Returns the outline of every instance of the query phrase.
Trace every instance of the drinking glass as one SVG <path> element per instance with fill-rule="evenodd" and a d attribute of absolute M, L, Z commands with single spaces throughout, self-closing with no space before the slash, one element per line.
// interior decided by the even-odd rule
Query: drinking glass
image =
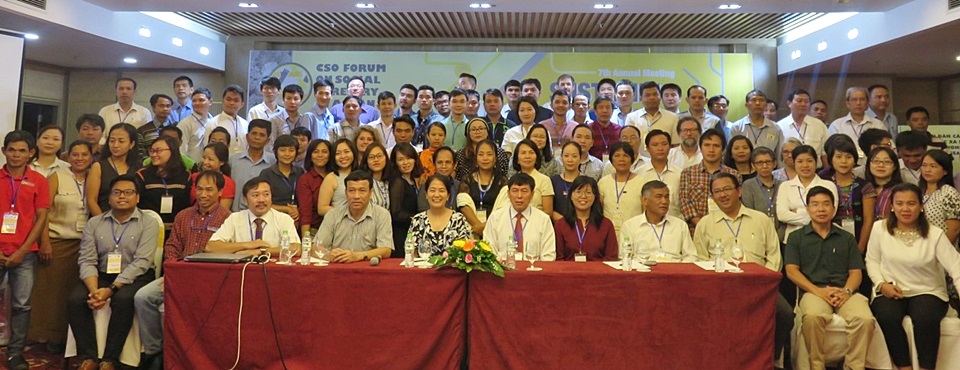
<path fill-rule="evenodd" d="M 524 251 L 527 258 L 532 264 L 525 270 L 530 271 L 540 271 L 543 269 L 534 266 L 535 262 L 540 258 L 540 252 L 534 248 L 530 248 L 529 244 L 525 242 Z"/>
<path fill-rule="evenodd" d="M 419 251 L 418 255 L 424 262 L 428 261 L 433 251 L 433 250 L 432 246 L 428 243 L 424 243 L 419 246 Z"/>
<path fill-rule="evenodd" d="M 635 246 L 636 250 L 636 255 L 640 263 L 647 265 L 650 258 L 654 251 L 653 250 L 652 245 L 648 244 L 640 244 Z"/>
<path fill-rule="evenodd" d="M 744 252 L 742 248 L 739 244 L 733 244 L 731 251 L 731 258 L 733 259 L 736 269 L 730 272 L 742 272 L 743 270 L 739 267 L 744 258 Z"/>

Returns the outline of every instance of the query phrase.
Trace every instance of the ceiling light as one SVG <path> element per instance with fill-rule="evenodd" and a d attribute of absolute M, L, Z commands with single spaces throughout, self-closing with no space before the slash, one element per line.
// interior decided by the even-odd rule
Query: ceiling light
<path fill-rule="evenodd" d="M 488 9 L 493 7 L 495 5 L 492 5 L 488 3 L 472 3 L 468 5 L 470 6 L 469 7 L 473 9 Z"/>
<path fill-rule="evenodd" d="M 209 55 L 210 52 L 208 48 L 206 47 L 201 47 L 200 50 L 199 50 L 202 55 Z"/>
<path fill-rule="evenodd" d="M 799 50 L 794 50 L 791 54 L 791 59 L 795 60 L 801 57 L 801 51 Z"/>
<path fill-rule="evenodd" d="M 357 3 L 356 6 L 357 8 L 364 9 L 370 9 L 375 8 L 375 5 L 372 3 Z"/>
<path fill-rule="evenodd" d="M 856 28 L 854 28 L 850 30 L 847 35 L 848 39 L 852 40 L 856 39 L 859 35 L 859 30 Z"/>
<path fill-rule="evenodd" d="M 242 2 L 238 4 L 239 7 L 244 8 L 257 8 L 260 6 L 258 5 L 259 4 L 253 3 Z"/>
<path fill-rule="evenodd" d="M 26 33 L 25 35 L 24 33 L 24 38 L 30 40 L 35 40 L 39 39 L 39 36 L 36 34 L 30 33 Z"/>
<path fill-rule="evenodd" d="M 127 57 L 123 59 L 124 62 L 128 64 L 133 64 L 137 63 L 137 59 L 136 59 L 132 57 Z"/>
<path fill-rule="evenodd" d="M 958 61 L 960 61 L 960 56 L 957 56 L 956 59 Z"/>
<path fill-rule="evenodd" d="M 741 8 L 742 6 L 738 4 L 723 4 L 719 5 L 718 9 L 723 10 L 736 10 Z"/>
<path fill-rule="evenodd" d="M 142 26 L 139 28 L 139 32 L 138 32 L 140 36 L 149 38 L 152 34 L 149 28 L 145 27 L 146 26 Z"/>
<path fill-rule="evenodd" d="M 818 51 L 823 51 L 827 49 L 827 45 L 828 46 L 826 41 L 822 41 L 818 43 L 817 47 Z"/>
<path fill-rule="evenodd" d="M 593 6 L 594 9 L 598 9 L 605 10 L 612 9 L 616 6 L 614 4 L 604 3 L 606 4 L 597 3 Z"/>
<path fill-rule="evenodd" d="M 182 47 L 183 45 L 183 40 L 179 38 L 175 37 L 172 40 L 172 44 L 178 47 Z"/>

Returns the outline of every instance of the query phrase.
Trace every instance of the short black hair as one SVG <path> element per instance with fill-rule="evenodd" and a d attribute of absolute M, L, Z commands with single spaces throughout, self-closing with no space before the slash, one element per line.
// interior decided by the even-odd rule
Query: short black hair
<path fill-rule="evenodd" d="M 715 137 L 720 139 L 721 144 L 721 148 L 723 151 L 726 147 L 725 136 L 718 130 L 714 128 L 710 128 L 703 132 L 700 137 L 698 144 L 698 147 L 702 147 L 705 140 L 711 138 Z"/>
<path fill-rule="evenodd" d="M 299 151 L 299 141 L 291 135 L 284 134 L 277 137 L 273 145 L 273 153 L 275 157 L 279 157 L 278 154 L 279 149 L 283 147 L 291 147 L 295 149 L 295 151 Z"/>
<path fill-rule="evenodd" d="M 240 86 L 235 84 L 231 84 L 226 87 L 223 92 L 222 98 L 225 98 L 227 94 L 228 93 L 232 92 L 237 94 L 240 96 L 241 102 L 245 102 L 245 93 L 244 89 Z"/>
<path fill-rule="evenodd" d="M 348 174 L 344 180 L 344 185 L 348 182 L 367 181 L 369 188 L 372 188 L 373 184 L 373 178 L 372 174 L 368 171 L 362 170 L 355 170 Z"/>
<path fill-rule="evenodd" d="M 668 83 L 663 85 L 660 87 L 661 96 L 667 89 L 672 89 L 676 91 L 679 97 L 682 97 L 683 93 L 679 85 L 672 83 Z"/>
<path fill-rule="evenodd" d="M 519 186 L 527 185 L 532 191 L 536 186 L 535 179 L 531 176 L 522 172 L 518 172 L 509 178 L 507 185 L 508 189 L 514 185 Z"/>
<path fill-rule="evenodd" d="M 324 78 L 319 78 L 314 82 L 312 86 L 313 88 L 313 92 L 316 94 L 319 90 L 322 87 L 326 86 L 331 88 L 331 91 L 334 87 L 334 86 L 333 82 L 328 79 Z"/>
<path fill-rule="evenodd" d="M 189 86 L 190 87 L 194 87 L 194 83 L 192 79 L 189 77 L 185 75 L 181 75 L 181 76 L 176 77 L 173 82 L 174 86 L 175 86 L 177 82 L 182 81 L 187 81 Z"/>
<path fill-rule="evenodd" d="M 920 106 L 915 106 L 906 110 L 905 117 L 906 115 L 907 120 L 909 120 L 911 115 L 915 113 L 921 113 L 925 114 L 928 119 L 930 118 L 930 114 L 928 110 L 924 107 Z"/>
<path fill-rule="evenodd" d="M 105 129 L 105 123 L 103 118 L 97 114 L 86 113 L 81 115 L 77 120 L 75 124 L 77 130 L 79 131 L 82 125 L 87 122 L 103 130 Z"/>
<path fill-rule="evenodd" d="M 115 88 L 118 87 L 120 82 L 127 81 L 131 82 L 133 85 L 134 90 L 136 90 L 138 85 L 136 81 L 132 78 L 128 77 L 122 77 L 118 79 L 117 79 L 115 83 Z"/>
<path fill-rule="evenodd" d="M 413 119 L 408 115 L 402 115 L 400 116 L 395 118 L 394 121 L 394 128 L 396 124 L 396 123 L 401 122 L 408 124 L 411 128 L 415 130 L 416 129 L 416 125 Z"/>
<path fill-rule="evenodd" d="M 882 84 L 872 84 L 874 85 L 870 85 L 867 89 L 868 95 L 872 94 L 872 93 L 875 89 L 880 88 L 884 89 L 888 91 L 890 90 L 886 85 Z"/>
<path fill-rule="evenodd" d="M 268 76 L 270 77 L 264 77 L 261 81 L 259 87 L 261 89 L 263 89 L 265 85 L 266 86 L 273 87 L 279 90 L 281 87 L 281 81 L 276 77 Z"/>
<path fill-rule="evenodd" d="M 596 91 L 599 96 L 599 90 L 601 85 L 608 84 L 612 86 L 612 87 L 616 87 L 616 83 L 617 82 L 612 79 L 608 78 L 603 78 L 597 83 L 596 90 Z"/>
<path fill-rule="evenodd" d="M 634 150 L 627 142 L 620 141 L 611 145 L 609 149 L 611 159 L 613 155 L 616 151 L 622 151 L 630 157 L 632 163 L 636 161 L 636 157 L 637 153 Z M 632 127 L 637 128 L 634 126 L 623 126 L 626 127 Z"/>
<path fill-rule="evenodd" d="M 7 133 L 4 139 L 4 148 L 8 148 L 10 144 L 17 142 L 24 142 L 28 145 L 28 150 L 32 150 L 36 149 L 36 141 L 32 134 L 24 130 L 15 130 Z"/>
<path fill-rule="evenodd" d="M 469 73 L 464 72 L 459 75 L 459 78 L 465 78 L 465 77 L 471 80 L 475 86 L 477 83 L 477 78 L 473 75 Z"/>
<path fill-rule="evenodd" d="M 243 197 L 246 197 L 250 191 L 257 188 L 261 183 L 265 183 L 270 185 L 268 181 L 264 178 L 260 176 L 255 176 L 249 180 L 243 185 L 242 189 L 242 193 Z"/>
<path fill-rule="evenodd" d="M 538 91 L 542 91 L 542 89 L 541 84 L 539 80 L 535 78 L 526 78 L 528 79 L 524 79 L 521 83 L 521 87 L 525 85 L 531 84 L 535 86 L 536 87 Z"/>
<path fill-rule="evenodd" d="M 660 85 L 654 81 L 649 81 L 642 83 L 639 87 L 638 91 L 642 94 L 643 91 L 647 89 L 653 88 L 657 89 L 658 94 L 660 93 L 661 89 Z"/>
<path fill-rule="evenodd" d="M 395 94 L 389 91 L 383 91 L 378 94 L 377 98 L 377 102 L 378 104 L 383 101 L 388 99 L 393 100 L 396 104 L 397 100 Z"/>
<path fill-rule="evenodd" d="M 490 88 L 485 91 L 482 97 L 483 100 L 486 100 L 487 96 L 490 95 L 497 97 L 502 103 L 503 99 L 503 95 L 501 91 L 499 89 L 495 88 Z"/>
<path fill-rule="evenodd" d="M 520 88 L 522 87 L 521 83 L 517 80 L 515 79 L 510 79 L 512 80 L 508 80 L 504 85 L 504 90 L 506 90 L 510 87 L 516 87 Z"/>
<path fill-rule="evenodd" d="M 466 96 L 466 91 L 458 88 L 454 88 L 456 89 L 452 89 L 449 93 L 449 95 L 451 99 L 458 96 Z"/>
<path fill-rule="evenodd" d="M 307 127 L 299 126 L 292 129 L 290 135 L 293 136 L 304 136 L 308 138 L 312 138 L 312 133 Z"/>
<path fill-rule="evenodd" d="M 835 140 L 831 146 L 827 150 L 827 163 L 831 167 L 835 167 L 833 163 L 834 159 L 834 156 L 837 152 L 850 154 L 856 162 L 859 158 L 859 154 L 855 145 L 849 137 L 845 135 L 835 135 L 839 137 L 849 138 L 846 140 Z"/>
<path fill-rule="evenodd" d="M 283 88 L 283 90 L 280 97 L 284 96 L 289 93 L 293 93 L 298 94 L 301 99 L 303 98 L 304 94 L 303 89 L 297 84 L 289 84 Z"/>
<path fill-rule="evenodd" d="M 928 137 L 923 133 L 910 130 L 898 134 L 895 140 L 895 145 L 898 150 L 910 150 L 925 149 L 928 144 Z"/>
<path fill-rule="evenodd" d="M 809 204 L 812 197 L 817 195 L 826 194 L 830 198 L 831 204 L 835 201 L 835 197 L 833 192 L 822 186 L 815 186 L 809 190 L 806 196 L 806 204 Z"/>
<path fill-rule="evenodd" d="M 689 97 L 691 93 L 694 89 L 699 89 L 703 91 L 705 98 L 708 94 L 708 90 L 704 87 L 700 85 L 691 85 L 687 90 L 687 96 Z"/>
<path fill-rule="evenodd" d="M 611 98 L 603 96 L 598 96 L 594 101 L 593 105 L 593 109 L 596 110 L 600 102 L 609 102 L 613 107 L 614 103 Z"/>
<path fill-rule="evenodd" d="M 138 179 L 135 174 L 127 173 L 126 174 L 120 175 L 110 181 L 110 189 L 113 189 L 117 183 L 122 182 L 129 182 L 134 184 L 134 191 L 139 194 L 138 183 Z"/>
<path fill-rule="evenodd" d="M 863 153 L 869 153 L 871 145 L 879 145 L 884 138 L 892 139 L 891 133 L 884 129 L 871 128 L 862 132 L 857 143 Z"/>
<path fill-rule="evenodd" d="M 415 87 L 414 85 L 409 83 L 405 83 L 400 87 L 399 91 L 401 91 L 404 89 L 408 89 L 414 92 L 415 95 L 417 91 L 416 85 Z"/>
<path fill-rule="evenodd" d="M 714 175 L 710 182 L 710 187 L 709 191 L 712 195 L 713 191 L 713 185 L 717 180 L 724 179 L 728 179 L 732 181 L 735 187 L 739 189 L 741 185 L 738 177 L 728 172 L 722 172 Z"/>
<path fill-rule="evenodd" d="M 178 140 L 182 140 L 183 139 L 183 135 L 182 130 L 181 130 L 177 127 L 173 125 L 168 125 L 170 126 L 164 126 L 160 129 L 160 133 L 167 131 L 171 131 L 176 133 Z"/>
<path fill-rule="evenodd" d="M 270 137 L 272 128 L 271 122 L 263 119 L 254 119 L 249 122 L 248 127 L 248 133 L 252 132 L 253 128 L 262 128 L 267 132 L 267 136 Z"/>
<path fill-rule="evenodd" d="M 788 93 L 786 97 L 786 101 L 791 101 L 798 95 L 805 95 L 809 98 L 811 96 L 809 92 L 803 89 L 794 89 Z"/>
<path fill-rule="evenodd" d="M 160 98 L 166 99 L 171 102 L 171 105 L 174 101 L 170 96 L 163 94 L 154 94 L 150 97 L 149 102 L 151 107 L 156 107 L 156 105 L 159 101 Z"/>
<path fill-rule="evenodd" d="M 226 135 L 228 145 L 232 140 L 232 136 L 229 131 L 225 128 L 220 126 L 218 126 L 213 129 L 209 135 L 208 134 L 207 140 L 209 143 L 209 138 L 215 133 L 222 133 Z"/>
<path fill-rule="evenodd" d="M 664 136 L 667 138 L 668 144 L 670 143 L 672 139 L 671 135 L 667 132 L 662 130 L 656 129 L 654 129 L 649 132 L 648 133 L 644 139 L 644 144 L 645 146 L 649 146 L 651 141 L 653 137 L 660 135 Z"/>
<path fill-rule="evenodd" d="M 205 95 L 208 100 L 212 99 L 212 94 L 209 89 L 208 89 L 204 87 L 197 87 L 191 95 L 191 97 L 200 94 Z"/>
<path fill-rule="evenodd" d="M 214 182 L 218 190 L 223 190 L 225 183 L 224 175 L 217 171 L 213 170 L 205 170 L 200 172 L 196 180 L 198 184 L 201 178 L 211 178 Z"/>
<path fill-rule="evenodd" d="M 416 91 L 419 95 L 419 92 L 424 91 L 429 91 L 432 97 L 435 95 L 435 90 L 432 86 L 428 85 L 420 85 L 416 90 Z"/>

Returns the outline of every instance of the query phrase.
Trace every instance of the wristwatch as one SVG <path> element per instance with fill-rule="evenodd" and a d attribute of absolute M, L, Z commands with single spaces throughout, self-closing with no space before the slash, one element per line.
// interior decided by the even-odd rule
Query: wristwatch
<path fill-rule="evenodd" d="M 368 256 L 365 252 L 361 252 L 360 255 L 361 253 L 362 259 L 360 260 L 366 261 L 364 260 L 368 260 L 369 257 Z"/>
<path fill-rule="evenodd" d="M 115 285 L 116 284 L 112 284 L 108 287 L 111 289 L 112 293 L 112 294 L 116 294 L 116 292 L 121 288 Z"/>
<path fill-rule="evenodd" d="M 843 289 L 847 294 L 852 296 L 853 292 L 852 290 L 846 287 L 843 288 Z"/>
<path fill-rule="evenodd" d="M 268 250 L 266 247 L 259 247 L 260 254 L 263 255 L 267 254 Z"/>

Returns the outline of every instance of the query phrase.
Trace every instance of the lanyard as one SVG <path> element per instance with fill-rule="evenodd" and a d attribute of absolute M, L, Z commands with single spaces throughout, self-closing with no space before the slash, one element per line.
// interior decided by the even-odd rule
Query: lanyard
<path fill-rule="evenodd" d="M 907 170 L 912 176 L 913 177 L 919 182 L 920 178 L 917 175 L 913 170 L 906 166 L 903 167 L 907 169 Z"/>
<path fill-rule="evenodd" d="M 648 120 L 647 121 L 647 125 L 648 131 L 663 117 L 662 113 L 658 110 L 657 115 L 659 115 L 659 117 L 648 112 L 646 112 L 646 116 L 647 115 L 651 118 L 657 118 L 652 121 Z"/>
<path fill-rule="evenodd" d="M 620 183 L 616 181 L 616 174 L 614 174 L 615 190 L 616 191 L 617 203 L 617 204 L 619 208 L 620 201 L 622 194 L 624 194 L 628 183 L 632 176 L 632 173 L 629 173 L 626 180 L 624 183 L 624 185 L 623 189 L 620 189 L 618 185 Z"/>
<path fill-rule="evenodd" d="M 771 212 L 774 200 L 774 196 L 773 192 L 768 190 L 762 182 L 759 177 L 753 178 L 755 179 L 767 205 L 767 212 L 769 216 Z"/>
<path fill-rule="evenodd" d="M 746 124 L 747 126 L 750 130 L 751 134 L 754 138 L 754 142 L 753 140 L 754 145 L 757 145 L 760 135 L 762 135 L 762 130 L 766 127 L 760 127 L 760 129 L 755 131 L 755 130 L 752 123 L 748 122 Z"/>
<path fill-rule="evenodd" d="M 200 116 L 199 116 L 195 113 L 194 113 L 190 115 L 200 124 L 200 128 L 204 128 L 204 125 L 207 123 L 203 120 L 202 120 Z"/>
<path fill-rule="evenodd" d="M 583 241 L 584 243 L 585 236 L 587 232 L 587 228 L 586 224 L 584 224 L 582 234 L 581 231 L 580 221 L 579 219 L 575 221 L 575 230 L 577 234 L 578 239 L 580 248 L 579 249 L 580 253 L 582 253 Z"/>
<path fill-rule="evenodd" d="M 665 165 L 664 168 L 663 172 L 658 172 L 652 164 L 651 163 L 651 168 L 656 175 L 659 181 L 663 182 L 662 176 L 661 175 L 662 173 L 667 171 L 668 169 L 668 164 Z"/>
<path fill-rule="evenodd" d="M 75 174 L 73 174 L 73 178 L 80 194 L 81 201 L 81 205 L 80 209 L 84 210 L 84 214 L 86 209 L 85 192 L 85 186 L 81 186 L 81 184 Z M 16 199 L 16 197 L 13 198 Z"/>
<path fill-rule="evenodd" d="M 734 236 L 735 242 L 738 240 L 738 236 L 740 232 L 742 225 L 742 215 L 737 217 L 740 221 L 736 232 L 734 232 L 732 227 L 731 226 L 729 221 L 725 218 L 724 217 L 724 221 L 728 227 L 728 228 L 733 236 Z"/>
<path fill-rule="evenodd" d="M 239 140 L 240 137 L 239 132 L 239 126 L 238 119 L 235 118 L 233 119 L 228 118 L 233 124 L 235 130 L 234 134 L 234 138 L 238 138 L 235 140 Z"/>
<path fill-rule="evenodd" d="M 287 178 L 288 177 L 285 177 L 281 174 L 280 178 L 287 186 L 291 191 L 291 200 L 295 200 L 296 191 L 296 187 L 297 181 L 294 181 L 292 186 L 290 183 Z"/>
<path fill-rule="evenodd" d="M 804 206 L 805 207 L 807 206 L 806 201 L 804 198 L 803 190 L 802 192 L 801 190 L 801 186 L 798 186 L 796 187 L 800 200 Z"/>
<path fill-rule="evenodd" d="M 120 112 L 123 110 L 119 108 L 118 107 L 117 112 L 119 123 L 125 123 L 125 121 L 129 116 L 132 112 L 133 110 L 131 107 L 131 110 L 126 113 L 127 114 L 121 117 Z"/>
<path fill-rule="evenodd" d="M 481 183 L 481 179 L 479 173 L 479 172 L 476 174 L 478 191 L 480 195 L 481 204 L 484 200 L 486 195 L 492 187 L 493 185 L 493 181 L 492 177 L 491 180 L 489 184 L 484 188 Z"/>
<path fill-rule="evenodd" d="M 556 136 L 557 144 L 558 146 L 562 145 L 562 137 L 566 127 L 566 123 L 564 124 L 564 128 L 560 129 L 553 118 L 551 118 L 550 121 L 554 128 L 554 133 Z"/>
<path fill-rule="evenodd" d="M 808 126 L 804 126 L 802 133 L 798 126 L 803 125 L 802 124 L 802 122 L 798 125 L 795 121 L 793 127 L 800 137 L 799 138 L 802 144 L 805 144 L 805 133 L 807 130 Z"/>
<path fill-rule="evenodd" d="M 169 196 L 169 189 L 166 181 L 165 178 L 161 177 L 160 178 L 164 186 L 165 196 Z"/>
<path fill-rule="evenodd" d="M 661 222 L 663 222 L 660 233 L 658 235 L 654 224 L 650 223 L 648 223 L 653 231 L 654 234 L 658 241 L 658 246 L 659 244 L 660 249 L 662 249 L 662 237 L 663 237 L 665 233 L 666 219 L 665 219 Z M 739 232 L 739 227 L 738 229 L 738 234 Z"/>
<path fill-rule="evenodd" d="M 214 216 L 218 210 L 219 209 L 215 209 L 207 215 L 207 219 L 205 223 L 204 224 L 203 228 L 198 228 L 194 226 L 194 220 L 198 217 L 199 213 L 199 206 L 198 208 L 198 213 L 194 215 L 191 219 L 190 223 L 190 227 L 192 230 L 203 231 L 201 230 L 206 230 L 210 231 L 209 229 L 209 225 Z"/>
<path fill-rule="evenodd" d="M 13 191 L 13 195 L 10 208 L 12 212 L 14 210 L 15 204 L 17 200 L 17 196 L 22 185 L 25 179 L 26 171 L 26 167 L 23 174 L 20 179 L 20 184 L 15 186 L 15 181 L 13 175 L 10 176 L 11 190 Z"/>
<path fill-rule="evenodd" d="M 384 124 L 381 120 L 381 124 L 379 126 L 385 143 L 389 141 L 388 136 L 386 131 L 384 131 Z M 389 130 L 390 136 L 391 137 L 393 136 L 394 128 L 394 126 L 391 126 Z"/>
<path fill-rule="evenodd" d="M 600 136 L 604 144 L 604 150 L 605 154 L 608 149 L 608 142 L 603 132 L 603 126 L 598 123 L 594 128 L 599 132 L 599 136 Z M 601 126 L 599 128 L 595 127 L 597 126 Z"/>
<path fill-rule="evenodd" d="M 849 121 L 853 131 L 856 136 L 857 140 L 859 140 L 859 138 L 864 130 L 865 129 L 867 120 L 865 118 L 864 123 L 860 124 L 860 128 L 859 133 L 856 129 L 856 124 L 852 119 Z"/>
<path fill-rule="evenodd" d="M 511 222 L 512 226 L 511 225 L 514 235 L 514 241 L 519 243 L 520 238 L 522 237 L 529 221 L 529 219 L 525 217 L 523 217 L 524 221 L 523 225 L 519 231 L 519 234 L 517 229 L 516 228 L 515 222 Z M 516 219 L 516 215 L 515 215 L 511 218 L 514 220 Z M 521 214 L 523 213 L 519 213 L 517 214 Z"/>
<path fill-rule="evenodd" d="M 112 238 L 115 243 L 115 250 L 119 250 L 119 244 L 122 240 L 124 234 L 127 229 L 132 222 L 128 221 L 124 226 L 121 232 L 119 237 L 116 236 L 115 229 L 115 223 L 116 223 L 115 219 L 111 218 L 112 222 L 111 229 Z"/>
<path fill-rule="evenodd" d="M 380 195 L 382 202 L 385 207 L 389 209 L 389 191 L 385 181 L 379 180 L 374 179 L 373 181 L 379 195 Z"/>
<path fill-rule="evenodd" d="M 114 169 L 118 176 L 121 175 L 118 170 L 118 169 L 113 160 L 112 157 L 107 159 L 109 163 L 110 163 L 113 169 Z"/>
<path fill-rule="evenodd" d="M 287 134 L 291 133 L 294 128 L 299 127 L 300 123 L 300 122 L 304 116 L 300 114 L 297 118 L 296 122 L 292 122 L 294 123 L 292 127 L 290 125 L 291 123 L 290 118 L 292 117 L 288 116 L 285 120 L 285 122 L 287 130 Z"/>

